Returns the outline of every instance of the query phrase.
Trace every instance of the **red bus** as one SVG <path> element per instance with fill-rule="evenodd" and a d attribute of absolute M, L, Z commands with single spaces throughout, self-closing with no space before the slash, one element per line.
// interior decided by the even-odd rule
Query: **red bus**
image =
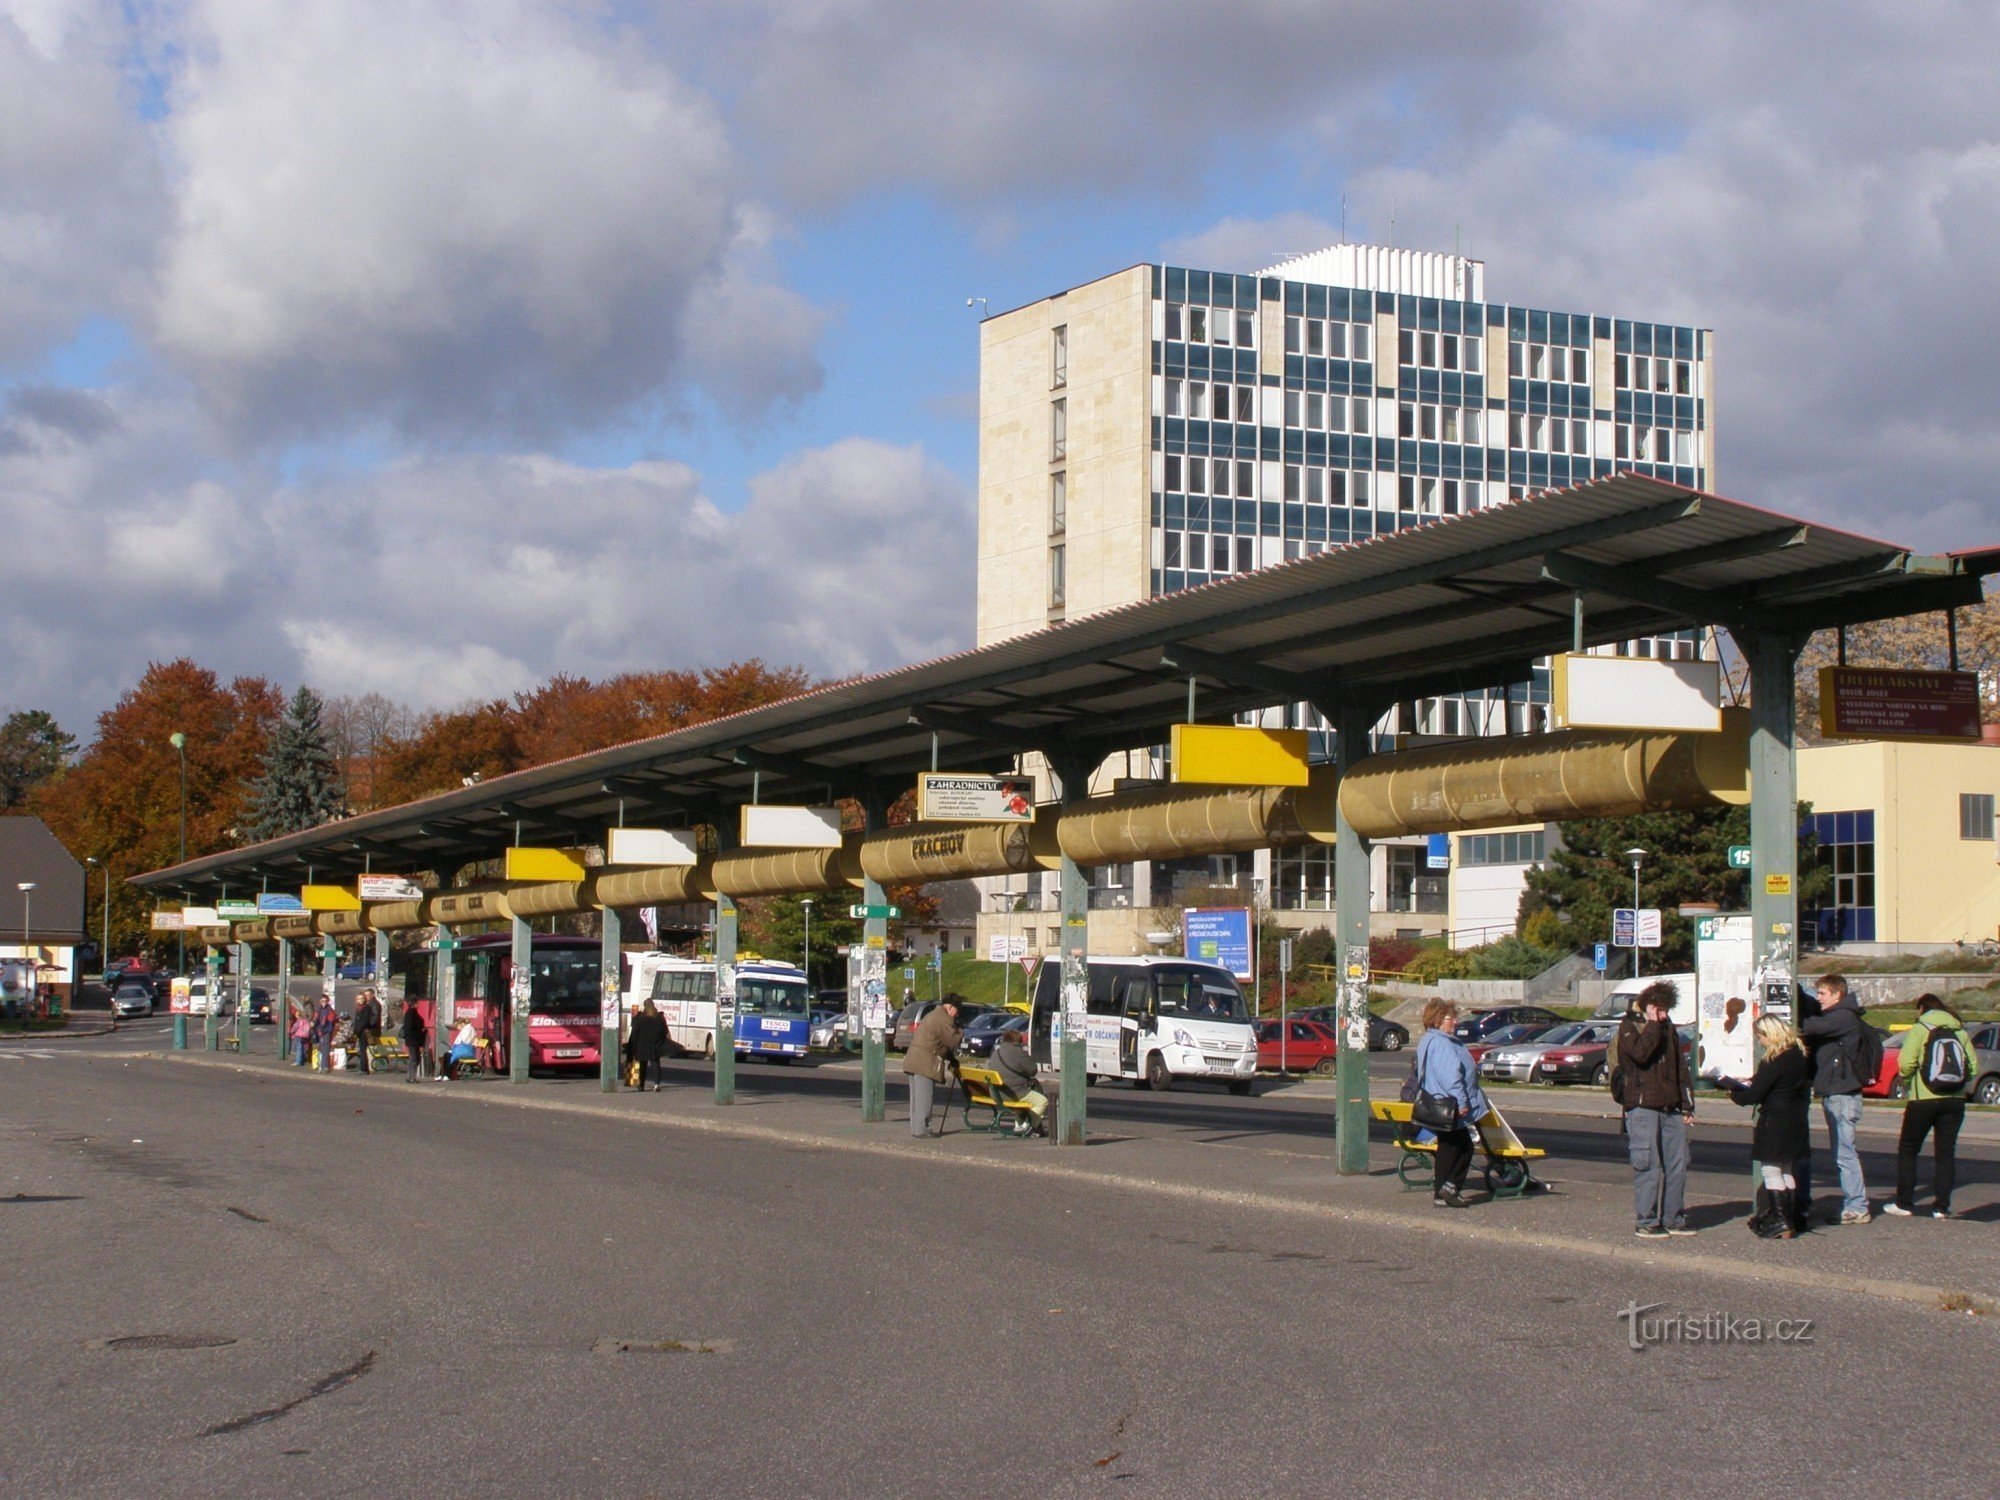
<path fill-rule="evenodd" d="M 531 982 L 529 998 L 529 1064 L 531 1069 L 598 1068 L 600 1056 L 601 951 L 598 939 L 540 934 L 531 937 Z M 453 957 L 453 1001 L 444 1041 L 447 1045 L 459 1025 L 470 1022 L 476 1036 L 490 1044 L 481 1050 L 480 1067 L 504 1073 L 510 1066 L 513 967 L 511 937 L 503 933 L 459 939 Z M 398 966 L 403 971 L 405 1003 L 416 1006 L 436 1044 L 438 1020 L 435 987 L 435 947 L 426 945 L 401 957 Z"/>

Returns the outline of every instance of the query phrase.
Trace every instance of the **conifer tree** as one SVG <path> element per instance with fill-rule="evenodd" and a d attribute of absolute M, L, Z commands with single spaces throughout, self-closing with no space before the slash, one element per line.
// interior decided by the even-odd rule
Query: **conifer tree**
<path fill-rule="evenodd" d="M 268 839 L 309 828 L 344 815 L 344 793 L 330 738 L 322 719 L 322 701 L 310 688 L 300 687 L 272 731 L 264 756 L 261 774 L 250 784 L 245 830 L 253 840 Z"/>

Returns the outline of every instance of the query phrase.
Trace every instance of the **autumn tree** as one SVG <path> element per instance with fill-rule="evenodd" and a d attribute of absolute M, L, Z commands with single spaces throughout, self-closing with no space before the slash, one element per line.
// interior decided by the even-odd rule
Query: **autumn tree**
<path fill-rule="evenodd" d="M 55 718 L 44 710 L 24 710 L 11 713 L 0 726 L 0 811 L 20 810 L 33 790 L 65 769 L 76 749 L 76 739 L 61 729 Z"/>
<path fill-rule="evenodd" d="M 461 787 L 468 779 L 485 780 L 526 766 L 511 706 L 505 700 L 493 700 L 448 712 L 426 715 L 409 738 L 391 747 L 381 758 L 375 791 L 377 807 L 404 803 Z"/>
<path fill-rule="evenodd" d="M 344 815 L 344 792 L 322 714 L 322 700 L 309 688 L 300 686 L 268 738 L 260 774 L 251 785 L 244 826 L 251 840 L 268 839 L 311 828 Z"/>
<path fill-rule="evenodd" d="M 276 689 L 262 678 L 236 678 L 225 687 L 213 672 L 184 659 L 150 665 L 139 682 L 98 718 L 96 738 L 65 774 L 42 784 L 29 799 L 29 810 L 41 816 L 74 855 L 100 858 L 112 873 L 112 938 L 115 951 L 143 942 L 153 898 L 125 884 L 129 876 L 174 864 L 178 861 L 181 805 L 180 762 L 170 738 L 177 732 L 186 736 L 187 852 L 192 859 L 242 842 L 248 784 L 259 768 L 266 740 L 283 707 Z"/>
<path fill-rule="evenodd" d="M 420 723 L 415 711 L 376 692 L 358 696 L 342 696 L 326 700 L 323 718 L 341 780 L 346 789 L 348 805 L 356 811 L 365 811 L 383 803 L 378 789 L 386 759 L 397 746 L 413 737 Z"/>

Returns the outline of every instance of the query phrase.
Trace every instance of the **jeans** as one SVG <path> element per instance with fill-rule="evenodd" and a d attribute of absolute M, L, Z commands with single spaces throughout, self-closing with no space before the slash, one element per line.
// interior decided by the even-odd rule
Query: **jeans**
<path fill-rule="evenodd" d="M 1856 1128 L 1863 1114 L 1863 1100 L 1859 1093 L 1826 1096 L 1821 1102 L 1831 1141 L 1843 1203 L 1843 1215 L 1869 1213 L 1869 1201 L 1856 1141 Z"/>
<path fill-rule="evenodd" d="M 408 1055 L 407 1068 L 407 1081 L 419 1081 L 425 1052 L 423 1043 L 406 1041 L 405 1044 Z"/>
<path fill-rule="evenodd" d="M 1905 1107 L 1898 1149 L 1896 1203 L 1905 1210 L 1912 1209 L 1920 1156 L 1926 1136 L 1935 1128 L 1934 1147 L 1935 1178 L 1933 1199 L 1936 1210 L 1948 1212 L 1955 1183 L 1955 1146 L 1967 1109 L 1962 1097 L 1911 1101 Z"/>
<path fill-rule="evenodd" d="M 295 1042 L 296 1052 L 296 1066 L 303 1067 L 308 1066 L 310 1056 L 311 1042 L 309 1038 L 296 1038 Z"/>
<path fill-rule="evenodd" d="M 357 1033 L 355 1040 L 355 1049 L 358 1055 L 359 1070 L 364 1074 L 372 1073 L 370 1050 L 375 1038 L 371 1030 Z"/>
<path fill-rule="evenodd" d="M 933 1080 L 920 1074 L 908 1074 L 909 1095 L 910 1132 L 913 1138 L 925 1138 L 928 1134 L 928 1123 L 933 1101 Z"/>
<path fill-rule="evenodd" d="M 1474 1153 L 1473 1137 L 1469 1127 L 1461 1126 L 1436 1136 L 1436 1150 L 1434 1154 L 1434 1196 L 1448 1191 L 1462 1191 Z"/>
<path fill-rule="evenodd" d="M 1635 1221 L 1638 1228 L 1683 1227 L 1685 1187 L 1689 1158 L 1686 1115 L 1643 1107 L 1630 1110 L 1624 1115 L 1629 1157 L 1634 1174 Z"/>

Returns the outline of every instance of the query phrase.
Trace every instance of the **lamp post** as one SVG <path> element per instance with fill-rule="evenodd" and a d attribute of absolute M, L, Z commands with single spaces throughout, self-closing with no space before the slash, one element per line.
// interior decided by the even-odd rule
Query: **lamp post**
<path fill-rule="evenodd" d="M 803 948 L 804 956 L 802 966 L 806 976 L 806 984 L 809 1014 L 811 1009 L 811 1000 L 813 989 L 810 968 L 810 927 L 813 898 L 809 896 L 801 898 L 804 918 L 804 937 Z"/>
<path fill-rule="evenodd" d="M 184 864 L 187 856 L 187 792 L 185 747 L 186 735 L 177 731 L 170 735 L 169 742 L 176 751 L 179 764 L 180 805 L 179 810 L 179 849 L 178 862 Z M 185 927 L 177 933 L 177 975 L 186 977 L 185 949 Z"/>
<path fill-rule="evenodd" d="M 1638 911 L 1640 904 L 1640 874 L 1642 862 L 1646 858 L 1648 851 L 1642 848 L 1634 847 L 1624 851 L 1625 856 L 1631 861 L 1634 885 L 1633 910 L 1633 923 L 1632 974 L 1634 979 L 1639 978 L 1640 958 Z"/>
<path fill-rule="evenodd" d="M 95 857 L 86 857 L 86 864 L 91 867 L 101 868 L 104 873 L 104 885 L 102 926 L 100 948 L 101 965 L 108 967 L 110 959 L 109 950 L 109 912 L 112 876 L 108 860 L 101 861 Z"/>
<path fill-rule="evenodd" d="M 23 926 L 23 949 L 33 975 L 34 993 L 36 1000 L 40 1001 L 39 966 L 32 944 L 31 927 L 32 892 L 36 887 L 36 882 L 18 882 L 17 888 L 22 893 L 24 905 Z"/>

